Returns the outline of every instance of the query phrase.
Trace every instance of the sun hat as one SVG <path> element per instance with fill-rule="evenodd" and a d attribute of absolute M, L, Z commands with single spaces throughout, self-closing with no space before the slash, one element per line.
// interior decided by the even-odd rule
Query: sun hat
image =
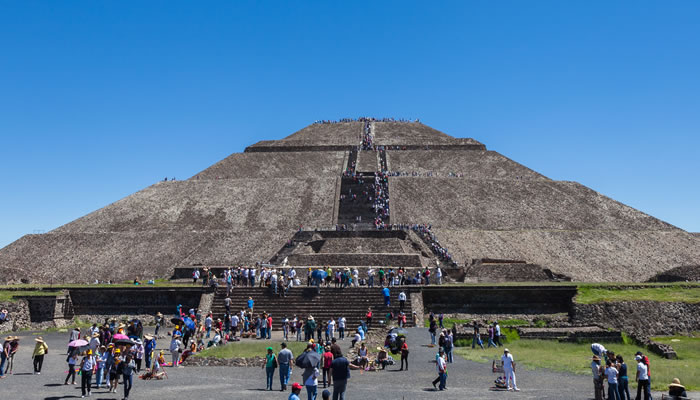
<path fill-rule="evenodd" d="M 101 336 L 100 335 L 99 333 L 93 333 L 92 336 L 93 338 L 97 338 Z"/>
<path fill-rule="evenodd" d="M 13 336 L 7 336 L 5 339 L 5 341 L 9 341 L 13 340 Z"/>
<path fill-rule="evenodd" d="M 504 354 L 506 352 L 509 352 L 509 349 L 505 348 L 504 350 Z"/>
<path fill-rule="evenodd" d="M 292 389 L 302 389 L 302 385 L 297 382 L 294 382 L 292 385 Z"/>
<path fill-rule="evenodd" d="M 667 386 L 672 387 L 676 387 L 685 388 L 681 383 L 679 379 L 678 378 L 674 378 L 672 381 L 672 383 Z"/>
<path fill-rule="evenodd" d="M 15 336 L 14 335 L 13 340 L 20 340 L 21 338 L 19 336 Z"/>
<path fill-rule="evenodd" d="M 40 337 L 35 338 L 35 341 L 42 343 L 44 343 L 43 337 L 39 336 Z"/>
<path fill-rule="evenodd" d="M 118 347 L 115 351 L 115 355 L 117 353 L 121 353 L 121 351 Z"/>
<path fill-rule="evenodd" d="M 635 360 L 640 361 L 642 360 L 642 357 L 640 355 L 636 355 L 635 358 Z"/>
<path fill-rule="evenodd" d="M 377 349 L 378 351 L 382 351 L 383 349 L 383 348 L 378 346 Z"/>

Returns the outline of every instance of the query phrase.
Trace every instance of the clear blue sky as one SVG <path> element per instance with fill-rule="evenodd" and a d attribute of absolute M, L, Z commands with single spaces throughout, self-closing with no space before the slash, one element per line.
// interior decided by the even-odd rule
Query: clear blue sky
<path fill-rule="evenodd" d="M 521 1 L 435 2 L 206 2 L 166 1 L 133 2 L 123 1 L 5 1 L 0 6 L 0 248 L 35 230 L 48 231 L 169 176 L 183 179 L 258 140 L 281 138 L 315 120 L 365 115 L 416 118 L 456 137 L 474 137 L 493 149 L 552 178 L 576 181 L 689 231 L 700 231 L 700 74 L 700 2 Z"/>

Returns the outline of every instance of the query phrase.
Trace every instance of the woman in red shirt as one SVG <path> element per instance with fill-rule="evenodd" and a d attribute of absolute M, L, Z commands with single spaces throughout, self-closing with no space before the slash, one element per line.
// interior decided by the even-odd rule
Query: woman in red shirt
<path fill-rule="evenodd" d="M 333 360 L 333 355 L 330 350 L 330 346 L 326 346 L 325 351 L 322 355 L 322 360 L 323 382 L 324 388 L 331 386 L 331 375 L 330 371 L 331 367 L 331 364 Z M 326 383 L 326 377 L 329 380 Z"/>
<path fill-rule="evenodd" d="M 404 361 L 406 365 L 406 370 L 408 370 L 408 356 L 409 352 L 407 343 L 406 342 L 405 337 L 401 337 L 400 339 L 401 345 L 400 344 L 401 358 L 401 367 L 399 371 L 402 371 L 404 368 Z"/>

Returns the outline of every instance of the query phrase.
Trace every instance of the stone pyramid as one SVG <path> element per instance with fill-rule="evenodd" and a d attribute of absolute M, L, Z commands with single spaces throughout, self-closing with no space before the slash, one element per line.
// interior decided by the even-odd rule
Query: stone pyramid
<path fill-rule="evenodd" d="M 178 268 L 191 270 L 196 265 L 221 266 L 280 261 L 287 254 L 299 264 L 380 265 L 410 258 L 414 264 L 424 266 L 436 260 L 421 240 L 395 234 L 377 235 L 370 206 L 355 206 L 339 199 L 353 193 L 349 176 L 360 172 L 372 177 L 376 171 L 387 170 L 389 209 L 384 221 L 390 226 L 429 225 L 432 233 L 460 269 L 468 268 L 479 260 L 521 260 L 579 281 L 642 281 L 674 267 L 700 264 L 700 238 L 618 202 L 575 182 L 555 181 L 501 155 L 473 139 L 452 137 L 418 122 L 359 120 L 331 123 L 319 121 L 281 140 L 259 142 L 182 181 L 160 182 L 47 233 L 27 235 L 0 250 L 0 280 L 4 282 L 83 282 L 172 276 Z M 284 250 L 298 233 L 318 230 L 321 239 L 306 235 L 304 249 Z M 339 228 L 354 232 L 352 241 L 337 241 Z M 375 255 L 371 257 L 332 258 L 341 253 Z"/>

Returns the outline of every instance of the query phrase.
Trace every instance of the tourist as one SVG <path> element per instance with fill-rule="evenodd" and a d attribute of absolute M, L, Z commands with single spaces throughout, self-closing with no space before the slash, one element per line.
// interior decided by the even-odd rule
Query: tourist
<path fill-rule="evenodd" d="M 591 361 L 591 370 L 593 373 L 593 387 L 595 398 L 595 400 L 603 400 L 605 397 L 605 391 L 603 388 L 603 372 L 600 363 L 600 357 L 596 355 L 593 356 L 593 361 Z"/>
<path fill-rule="evenodd" d="M 405 364 L 405 369 L 408 370 L 408 357 L 409 351 L 405 336 L 401 336 L 399 340 L 400 342 L 400 346 L 399 346 L 401 354 L 401 366 L 399 371 L 403 371 L 404 369 L 404 362 Z"/>
<path fill-rule="evenodd" d="M 334 359 L 342 355 L 342 351 L 340 347 L 337 343 L 336 337 L 331 339 L 330 351 L 332 354 Z"/>
<path fill-rule="evenodd" d="M 11 351 L 11 343 L 14 337 L 12 336 L 7 336 L 2 346 L 2 351 L 0 354 L 0 379 L 4 378 L 6 373 L 6 363 L 9 364 L 10 351 Z"/>
<path fill-rule="evenodd" d="M 649 381 L 649 385 L 651 388 L 651 373 L 650 362 L 649 358 L 640 351 L 637 351 L 635 355 L 640 357 L 642 358 L 642 362 L 646 365 L 647 369 L 647 374 Z"/>
<path fill-rule="evenodd" d="M 117 372 L 117 365 L 121 362 L 120 355 L 120 349 L 115 349 L 111 343 L 108 348 L 108 352 L 106 365 L 109 382 L 108 383 L 109 387 L 108 392 L 112 393 L 116 393 L 116 390 L 118 383 L 119 378 Z"/>
<path fill-rule="evenodd" d="M 345 336 L 346 324 L 346 318 L 342 316 L 338 318 L 337 324 L 339 336 L 339 339 L 344 340 Z"/>
<path fill-rule="evenodd" d="M 388 365 L 388 354 L 385 348 L 381 347 L 377 347 L 378 354 L 377 355 L 376 361 L 377 367 L 381 367 L 382 370 L 386 369 L 386 365 Z"/>
<path fill-rule="evenodd" d="M 645 400 L 651 400 L 650 385 L 650 381 L 648 373 L 648 366 L 644 363 L 642 355 L 636 355 L 635 358 L 637 365 L 636 380 L 638 384 L 637 388 L 637 392 L 636 399 L 640 400 L 642 392 Z"/>
<path fill-rule="evenodd" d="M 98 390 L 101 388 L 104 378 L 107 356 L 107 351 L 105 346 L 101 346 L 98 350 L 95 358 L 96 364 L 96 373 L 95 371 L 96 381 L 95 386 Z"/>
<path fill-rule="evenodd" d="M 176 332 L 173 336 L 170 345 L 170 349 L 172 357 L 172 367 L 177 367 L 179 363 L 180 359 L 181 352 L 183 351 L 184 347 L 183 343 L 180 339 L 181 335 L 180 332 Z"/>
<path fill-rule="evenodd" d="M 371 307 L 369 307 L 366 314 L 366 321 L 367 329 L 369 329 L 371 328 L 372 318 L 373 315 Z"/>
<path fill-rule="evenodd" d="M 9 320 L 9 311 L 6 309 L 4 308 L 0 310 L 0 323 L 3 323 Z"/>
<path fill-rule="evenodd" d="M 88 349 L 80 364 L 81 378 L 81 390 L 83 399 L 86 395 L 90 397 L 92 376 L 95 368 L 96 368 L 95 358 L 92 350 Z M 75 372 L 73 372 L 73 376 L 75 376 Z"/>
<path fill-rule="evenodd" d="M 160 327 L 164 325 L 164 318 L 162 313 L 158 312 L 154 320 L 155 324 L 155 330 L 154 334 L 157 338 L 159 331 Z"/>
<path fill-rule="evenodd" d="M 609 360 L 606 362 L 605 375 L 608 381 L 608 386 L 609 400 L 620 400 L 618 388 L 618 378 L 619 372 L 615 364 L 613 364 L 613 360 Z"/>
<path fill-rule="evenodd" d="M 322 371 L 323 387 L 325 388 L 331 385 L 332 379 L 331 381 L 331 376 L 330 372 L 331 364 L 334 358 L 333 354 L 331 351 L 330 346 L 326 346 L 322 355 L 321 363 L 322 367 Z"/>
<path fill-rule="evenodd" d="M 618 378 L 618 388 L 619 396 L 621 400 L 630 400 L 629 386 L 628 379 L 627 365 L 621 355 L 617 355 L 616 360 L 617 365 L 619 373 Z"/>
<path fill-rule="evenodd" d="M 124 394 L 124 400 L 128 400 L 129 395 L 133 384 L 133 375 L 136 368 L 136 364 L 132 358 L 131 354 L 128 354 L 123 362 L 120 363 L 120 370 L 123 378 Z"/>
<path fill-rule="evenodd" d="M 431 336 L 431 346 L 433 346 L 436 344 L 436 340 L 437 324 L 435 320 L 431 318 L 429 324 L 429 332 Z"/>
<path fill-rule="evenodd" d="M 292 392 L 288 398 L 288 400 L 300 400 L 299 394 L 300 394 L 302 387 L 302 385 L 295 381 L 292 385 Z"/>
<path fill-rule="evenodd" d="M 35 338 L 36 343 L 35 348 L 32 355 L 33 360 L 33 364 L 34 374 L 40 374 L 42 369 L 44 357 L 46 353 L 47 353 L 49 349 L 42 337 Z"/>
<path fill-rule="evenodd" d="M 440 383 L 439 390 L 446 390 L 447 366 L 445 356 L 443 348 L 439 348 L 438 352 L 436 355 L 436 368 L 438 373 L 438 377 L 432 381 L 432 384 L 435 389 L 438 389 L 437 384 Z"/>
<path fill-rule="evenodd" d="M 331 374 L 333 382 L 333 400 L 344 400 L 344 395 L 347 388 L 347 381 L 350 377 L 349 361 L 344 357 L 342 353 L 339 353 L 331 363 Z"/>
<path fill-rule="evenodd" d="M 252 314 L 254 310 L 254 301 L 252 297 L 249 297 L 247 301 L 247 306 L 250 313 Z"/>
<path fill-rule="evenodd" d="M 73 349 L 67 358 L 68 368 L 67 375 L 64 382 L 64 385 L 68 385 L 68 381 L 71 380 L 71 384 L 75 385 L 76 372 L 75 367 L 78 362 L 78 351 Z"/>
<path fill-rule="evenodd" d="M 360 347 L 357 352 L 359 365 L 362 371 L 366 369 L 369 365 L 369 359 L 368 350 L 366 347 L 366 343 L 362 342 Z"/>
<path fill-rule="evenodd" d="M 302 375 L 303 380 L 307 391 L 308 400 L 316 400 L 318 381 L 317 379 L 320 374 L 317 366 L 306 367 Z M 313 343 L 310 343 L 307 347 L 306 351 L 312 351 Z"/>
<path fill-rule="evenodd" d="M 683 386 L 678 378 L 673 378 L 672 383 L 668 385 L 669 387 L 669 393 L 668 391 L 669 396 L 682 397 L 686 397 L 688 396 L 686 392 L 685 387 Z"/>
<path fill-rule="evenodd" d="M 192 275 L 193 279 L 193 284 L 195 284 L 196 286 L 197 280 L 198 280 L 200 276 L 200 272 L 198 268 L 195 268 Z"/>
<path fill-rule="evenodd" d="M 493 326 L 494 324 L 494 341 L 496 346 L 497 344 L 497 347 L 502 345 L 500 341 L 501 333 L 501 329 L 499 324 L 498 321 L 494 321 Z"/>
<path fill-rule="evenodd" d="M 399 293 L 398 297 L 399 303 L 399 309 L 402 313 L 404 310 L 406 299 L 406 294 L 403 290 Z"/>
<path fill-rule="evenodd" d="M 265 361 L 262 367 L 266 370 L 266 389 L 271 391 L 273 382 L 274 372 L 277 367 L 278 362 L 274 354 L 274 351 L 272 347 L 267 347 L 267 353 L 265 356 Z"/>
<path fill-rule="evenodd" d="M 599 357 L 607 357 L 607 354 L 608 350 L 602 345 L 598 343 L 595 343 L 591 344 L 591 350 L 593 354 Z"/>
<path fill-rule="evenodd" d="M 446 331 L 444 340 L 444 344 L 443 346 L 445 350 L 446 357 L 446 361 L 449 363 L 453 363 L 453 337 L 450 331 Z"/>
<path fill-rule="evenodd" d="M 516 365 L 512 355 L 506 347 L 501 358 L 503 365 L 504 372 L 506 379 L 506 386 L 509 391 L 520 391 L 516 383 L 515 369 Z M 512 386 L 510 385 L 512 381 Z"/>
<path fill-rule="evenodd" d="M 475 319 L 473 322 L 473 332 L 472 349 L 476 348 L 477 341 L 480 340 L 479 328 L 479 324 Z M 483 349 L 483 344 L 482 347 Z"/>
<path fill-rule="evenodd" d="M 287 348 L 287 345 L 284 341 L 281 345 L 282 349 L 278 354 L 277 359 L 280 368 L 279 372 L 281 387 L 281 391 L 285 391 L 287 387 L 288 381 L 291 375 L 292 370 L 292 366 L 293 354 L 291 350 Z"/>

